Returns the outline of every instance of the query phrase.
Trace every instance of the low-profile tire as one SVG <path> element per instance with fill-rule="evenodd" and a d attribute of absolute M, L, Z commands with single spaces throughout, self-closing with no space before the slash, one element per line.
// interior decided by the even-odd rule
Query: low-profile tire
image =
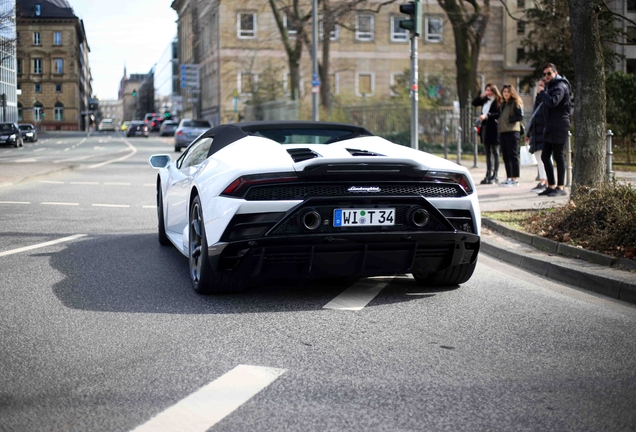
<path fill-rule="evenodd" d="M 161 189 L 158 186 L 157 191 L 157 204 L 158 226 L 158 237 L 159 243 L 163 246 L 169 246 L 171 243 L 166 233 L 165 226 L 165 221 L 163 209 L 163 201 Z"/>
<path fill-rule="evenodd" d="M 469 264 L 463 264 L 447 268 L 440 271 L 428 274 L 421 274 L 413 273 L 413 276 L 418 285 L 427 287 L 442 286 L 452 286 L 461 284 L 467 282 L 473 274 L 476 266 L 476 262 Z"/>
<path fill-rule="evenodd" d="M 245 278 L 241 275 L 230 271 L 224 271 L 216 272 L 211 268 L 208 258 L 208 248 L 203 217 L 200 200 L 199 196 L 195 196 L 190 207 L 189 226 L 189 267 L 192 284 L 195 291 L 200 294 L 211 294 L 232 293 L 241 292 L 245 290 L 247 286 Z"/>

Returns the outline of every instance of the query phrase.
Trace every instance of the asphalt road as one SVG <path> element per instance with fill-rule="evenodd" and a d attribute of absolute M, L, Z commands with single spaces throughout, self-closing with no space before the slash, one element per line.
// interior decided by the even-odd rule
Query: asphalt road
<path fill-rule="evenodd" d="M 172 247 L 161 247 L 156 240 L 155 173 L 146 163 L 150 154 L 172 151 L 170 139 L 125 139 L 117 134 L 89 137 L 62 135 L 18 149 L 0 149 L 0 171 L 20 177 L 61 160 L 59 173 L 18 183 L 5 181 L 0 193 L 0 431 L 125 431 L 129 430 L 296 431 L 634 431 L 636 425 L 636 307 L 537 277 L 481 254 L 475 276 L 460 288 L 422 290 L 410 276 L 367 279 L 352 285 L 321 282 L 270 282 L 239 295 L 199 296 L 190 287 L 186 259 Z"/>

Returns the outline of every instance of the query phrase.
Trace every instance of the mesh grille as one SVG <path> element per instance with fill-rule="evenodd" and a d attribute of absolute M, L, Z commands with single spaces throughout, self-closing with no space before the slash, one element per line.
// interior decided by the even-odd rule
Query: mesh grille
<path fill-rule="evenodd" d="M 458 186 L 433 184 L 393 185 L 371 185 L 380 187 L 380 192 L 360 192 L 352 193 L 347 190 L 352 185 L 334 185 L 296 184 L 294 185 L 274 185 L 252 186 L 247 193 L 245 197 L 246 200 L 264 201 L 273 200 L 303 200 L 311 197 L 352 196 L 421 196 L 429 198 L 461 197 L 466 195 Z"/>

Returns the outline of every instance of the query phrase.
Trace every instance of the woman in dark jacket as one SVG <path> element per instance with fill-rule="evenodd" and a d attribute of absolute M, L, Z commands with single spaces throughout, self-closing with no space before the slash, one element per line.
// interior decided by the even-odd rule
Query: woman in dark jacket
<path fill-rule="evenodd" d="M 529 149 L 530 153 L 534 154 L 536 158 L 538 167 L 539 182 L 536 187 L 531 190 L 531 192 L 540 193 L 546 190 L 548 183 L 546 169 L 541 157 L 544 144 L 544 136 L 545 120 L 543 110 L 543 104 L 541 99 L 538 95 L 534 101 L 532 116 L 526 128 L 526 140 L 529 144 Z"/>
<path fill-rule="evenodd" d="M 490 184 L 498 182 L 499 157 L 499 135 L 497 122 L 500 114 L 500 109 L 502 101 L 502 96 L 495 84 L 490 83 L 486 84 L 484 93 L 476 98 L 472 102 L 472 106 L 482 106 L 482 111 L 479 119 L 481 122 L 481 140 L 485 148 L 487 164 L 487 171 L 486 176 L 481 182 L 481 184 Z"/>

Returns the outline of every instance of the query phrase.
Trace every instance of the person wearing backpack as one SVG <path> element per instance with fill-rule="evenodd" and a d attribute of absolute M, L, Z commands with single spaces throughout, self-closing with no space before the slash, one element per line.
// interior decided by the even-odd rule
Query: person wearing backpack
<path fill-rule="evenodd" d="M 566 196 L 567 192 L 564 189 L 566 167 L 565 162 L 565 146 L 567 142 L 570 125 L 570 115 L 571 105 L 570 100 L 571 86 L 568 80 L 559 74 L 555 65 L 547 62 L 543 69 L 544 85 L 542 80 L 537 87 L 538 95 L 543 103 L 544 128 L 543 132 L 544 144 L 541 158 L 545 166 L 548 180 L 548 188 L 538 195 L 553 197 L 558 196 Z M 555 160 L 557 171 L 557 178 L 554 177 L 554 169 L 551 158 Z"/>

